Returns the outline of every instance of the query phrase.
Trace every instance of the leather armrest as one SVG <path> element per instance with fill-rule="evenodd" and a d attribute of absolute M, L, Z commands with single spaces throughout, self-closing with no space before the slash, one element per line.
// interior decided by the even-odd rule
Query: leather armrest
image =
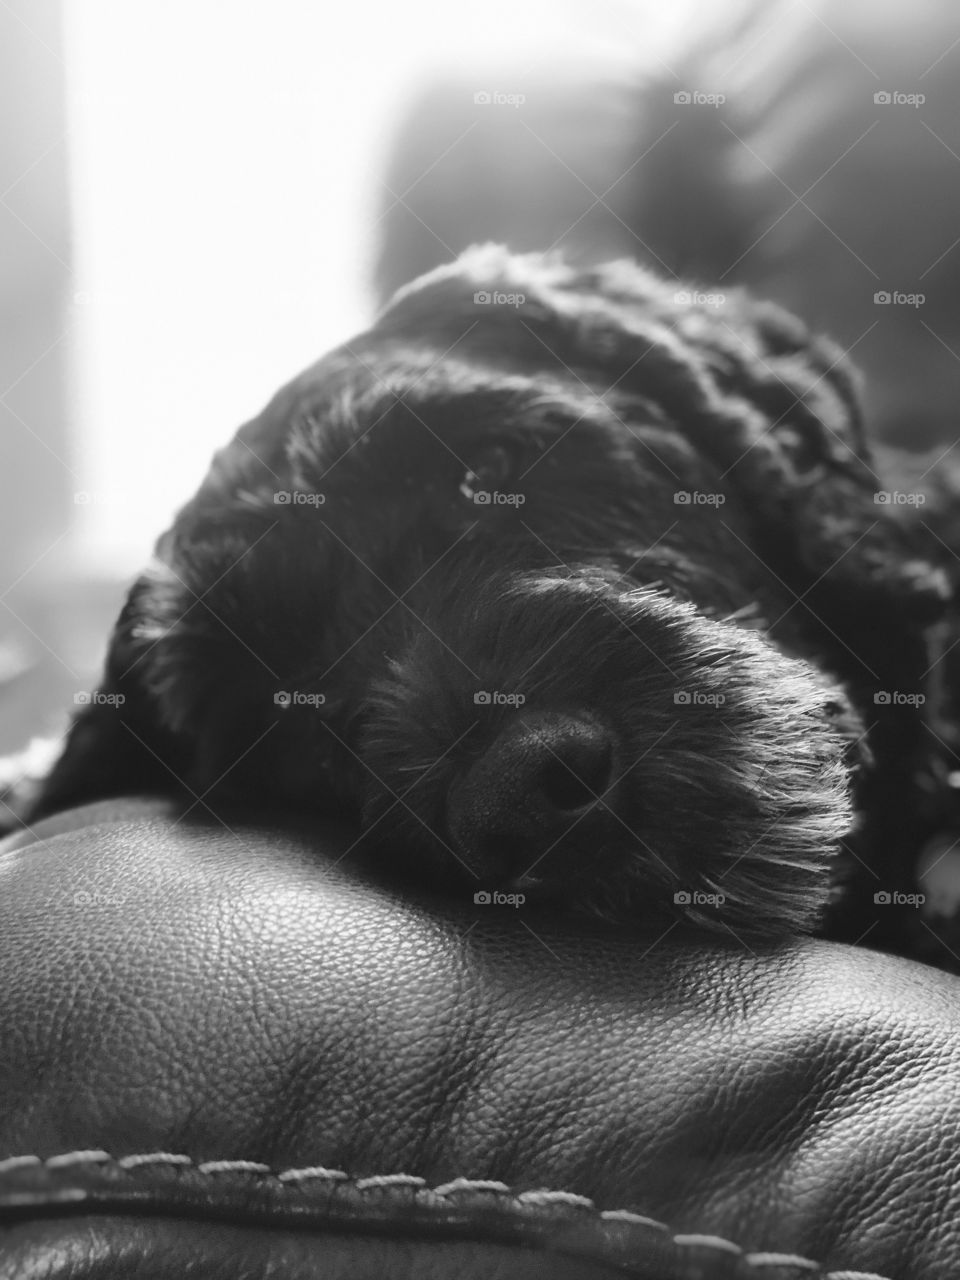
<path fill-rule="evenodd" d="M 530 911 L 400 894 L 353 867 L 349 831 L 183 822 L 162 802 L 96 806 L 42 824 L 36 844 L 19 837 L 0 847 L 0 1277 L 184 1276 L 191 1258 L 204 1276 L 327 1276 L 680 1277 L 792 1280 L 872 1274 L 896 1280 L 941 1280 L 960 1271 L 960 991 L 954 978 L 909 962 L 806 939 L 761 952 L 672 931 L 658 937 L 589 929 Z"/>

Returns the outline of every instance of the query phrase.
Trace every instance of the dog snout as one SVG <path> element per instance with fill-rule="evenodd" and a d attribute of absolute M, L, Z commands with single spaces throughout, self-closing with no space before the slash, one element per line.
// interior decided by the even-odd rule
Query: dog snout
<path fill-rule="evenodd" d="M 545 712 L 521 714 L 502 730 L 449 793 L 447 811 L 450 835 L 476 869 L 506 875 L 523 874 L 526 868 L 518 863 L 544 854 L 555 844 L 560 845 L 567 831 L 577 828 L 578 843 L 589 837 L 591 826 L 601 824 L 612 786 L 614 766 L 614 740 L 611 731 L 589 715 Z"/>

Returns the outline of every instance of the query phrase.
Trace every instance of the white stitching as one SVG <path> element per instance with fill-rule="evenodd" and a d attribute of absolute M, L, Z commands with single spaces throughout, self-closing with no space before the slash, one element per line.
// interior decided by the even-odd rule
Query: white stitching
<path fill-rule="evenodd" d="M 486 1192 L 501 1195 L 511 1195 L 511 1188 L 500 1181 L 486 1180 L 473 1180 L 461 1177 L 432 1189 L 435 1196 L 445 1197 L 464 1192 Z"/>
<path fill-rule="evenodd" d="M 729 1253 L 739 1256 L 743 1254 L 742 1248 L 734 1243 L 723 1238 L 708 1234 L 690 1233 L 683 1233 L 673 1236 L 674 1243 L 679 1247 L 696 1248 L 706 1248 Z"/>
<path fill-rule="evenodd" d="M 590 1210 L 595 1210 L 595 1204 L 591 1199 L 567 1191 L 533 1190 L 517 1194 L 517 1200 L 524 1204 L 544 1205 L 558 1203 L 564 1204 L 574 1207 L 580 1207 Z"/>
<path fill-rule="evenodd" d="M 155 1152 L 121 1157 L 117 1162 L 122 1168 L 131 1169 L 156 1164 L 164 1164 L 174 1166 L 192 1166 L 195 1162 L 187 1155 L 164 1152 Z"/>
<path fill-rule="evenodd" d="M 605 1210 L 600 1212 L 601 1219 L 620 1222 L 654 1229 L 670 1234 L 670 1228 L 664 1223 L 628 1210 Z"/>
<path fill-rule="evenodd" d="M 521 1205 L 563 1204 L 590 1210 L 602 1221 L 638 1226 L 663 1232 L 680 1248 L 700 1247 L 738 1257 L 751 1269 L 781 1266 L 808 1269 L 812 1274 L 821 1272 L 818 1263 L 798 1255 L 764 1252 L 745 1253 L 738 1245 L 721 1237 L 699 1234 L 672 1234 L 667 1224 L 627 1210 L 596 1210 L 593 1200 L 570 1191 L 533 1190 L 514 1194 L 506 1183 L 492 1180 L 459 1178 L 430 1189 L 422 1177 L 406 1174 L 386 1174 L 354 1179 L 345 1171 L 313 1166 L 275 1171 L 265 1163 L 243 1160 L 216 1160 L 197 1164 L 187 1155 L 160 1151 L 127 1155 L 117 1159 L 99 1148 L 62 1153 L 44 1158 L 34 1155 L 11 1156 L 0 1161 L 0 1174 L 22 1169 L 43 1167 L 50 1170 L 62 1170 L 84 1165 L 114 1164 L 128 1171 L 151 1165 L 189 1167 L 206 1176 L 222 1173 L 246 1173 L 274 1177 L 281 1183 L 320 1181 L 335 1183 L 352 1182 L 355 1189 L 360 1190 L 406 1186 L 425 1195 L 443 1198 L 464 1193 L 491 1193 Z M 823 1274 L 825 1280 L 885 1280 L 874 1273 L 836 1271 Z"/>
<path fill-rule="evenodd" d="M 53 1169 L 70 1167 L 80 1164 L 100 1164 L 113 1162 L 113 1157 L 104 1150 L 82 1150 L 70 1153 L 66 1153 L 50 1157 L 44 1162 L 47 1168 Z"/>
<path fill-rule="evenodd" d="M 380 1189 L 395 1186 L 407 1186 L 419 1189 L 427 1186 L 426 1180 L 421 1177 L 405 1174 L 389 1174 L 367 1177 L 358 1180 L 353 1184 L 356 1190 Z"/>
<path fill-rule="evenodd" d="M 19 1168 L 28 1167 L 35 1167 L 43 1164 L 43 1162 L 38 1156 L 32 1155 L 10 1157 L 0 1162 L 0 1174 Z"/>
<path fill-rule="evenodd" d="M 220 1160 L 201 1163 L 195 1167 L 202 1174 L 214 1174 L 235 1172 L 265 1174 L 272 1174 L 273 1170 L 269 1165 L 257 1162 L 242 1160 Z"/>
<path fill-rule="evenodd" d="M 334 1182 L 349 1181 L 349 1175 L 343 1171 L 327 1169 L 321 1166 L 315 1166 L 285 1170 L 277 1175 L 279 1181 L 284 1182 L 315 1180 L 322 1180 Z"/>

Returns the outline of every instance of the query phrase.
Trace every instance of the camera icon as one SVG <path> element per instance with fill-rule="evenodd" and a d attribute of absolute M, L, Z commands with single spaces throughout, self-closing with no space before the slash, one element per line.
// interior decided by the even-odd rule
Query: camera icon
<path fill-rule="evenodd" d="M 673 700 L 676 705 L 689 705 L 691 702 L 691 694 L 686 691 L 680 690 L 674 692 Z"/>
<path fill-rule="evenodd" d="M 489 905 L 491 902 L 491 895 L 489 891 L 477 891 L 473 896 L 473 900 L 476 905 Z"/>
<path fill-rule="evenodd" d="M 886 105 L 892 103 L 892 94 L 888 91 L 878 91 L 874 93 L 873 98 L 874 103 L 880 105 Z"/>
<path fill-rule="evenodd" d="M 90 692 L 82 691 L 74 694 L 74 703 L 81 706 L 90 704 L 91 700 Z"/>
<path fill-rule="evenodd" d="M 292 695 L 287 691 L 276 691 L 273 696 L 274 704 L 281 707 L 289 707 L 292 703 Z"/>
<path fill-rule="evenodd" d="M 492 698 L 490 693 L 486 691 L 479 691 L 474 694 L 473 700 L 475 705 L 490 705 L 492 701 Z"/>
<path fill-rule="evenodd" d="M 473 495 L 474 504 L 479 505 L 491 505 L 491 495 L 489 491 L 476 491 Z"/>
<path fill-rule="evenodd" d="M 676 891 L 673 896 L 673 902 L 677 905 L 689 905 L 691 901 L 691 894 L 687 891 Z"/>
<path fill-rule="evenodd" d="M 273 499 L 275 505 L 290 505 L 292 500 L 291 493 L 287 491 L 274 492 Z"/>
<path fill-rule="evenodd" d="M 91 500 L 89 492 L 83 491 L 79 491 L 74 494 L 74 503 L 77 505 L 88 505 Z"/>
<path fill-rule="evenodd" d="M 886 691 L 879 691 L 874 694 L 873 704 L 882 706 L 891 704 L 892 700 L 890 692 Z"/>
<path fill-rule="evenodd" d="M 888 491 L 879 491 L 874 494 L 874 503 L 880 505 L 889 505 L 891 502 L 891 493 Z"/>
<path fill-rule="evenodd" d="M 890 292 L 882 290 L 874 293 L 873 300 L 875 305 L 889 305 L 892 301 L 892 296 Z"/>
<path fill-rule="evenodd" d="M 73 895 L 73 901 L 75 906 L 83 907 L 91 905 L 92 901 L 92 896 L 89 892 L 83 891 L 79 891 Z"/>
<path fill-rule="evenodd" d="M 873 898 L 875 905 L 889 905 L 891 902 L 891 894 L 886 891 L 879 891 L 874 894 Z"/>
<path fill-rule="evenodd" d="M 473 96 L 474 105 L 489 105 L 492 101 L 490 91 L 478 91 Z"/>
<path fill-rule="evenodd" d="M 687 491 L 679 491 L 674 493 L 673 500 L 675 505 L 691 505 L 691 494 Z"/>
<path fill-rule="evenodd" d="M 480 290 L 474 293 L 473 298 L 474 304 L 481 305 L 488 305 L 491 301 L 491 295 L 489 292 Z"/>
<path fill-rule="evenodd" d="M 674 93 L 673 100 L 675 104 L 690 104 L 692 101 L 692 96 L 690 91 L 679 91 Z"/>
<path fill-rule="evenodd" d="M 692 299 L 690 292 L 682 290 L 674 294 L 674 303 L 678 305 L 688 305 L 691 303 Z"/>

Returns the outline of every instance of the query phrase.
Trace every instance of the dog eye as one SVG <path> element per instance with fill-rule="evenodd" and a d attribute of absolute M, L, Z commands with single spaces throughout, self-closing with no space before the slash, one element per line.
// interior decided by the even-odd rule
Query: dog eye
<path fill-rule="evenodd" d="M 473 467 L 467 470 L 459 486 L 460 493 L 468 500 L 474 501 L 477 494 L 495 490 L 508 474 L 510 467 L 510 458 L 508 452 L 500 446 L 492 446 L 479 455 Z"/>

